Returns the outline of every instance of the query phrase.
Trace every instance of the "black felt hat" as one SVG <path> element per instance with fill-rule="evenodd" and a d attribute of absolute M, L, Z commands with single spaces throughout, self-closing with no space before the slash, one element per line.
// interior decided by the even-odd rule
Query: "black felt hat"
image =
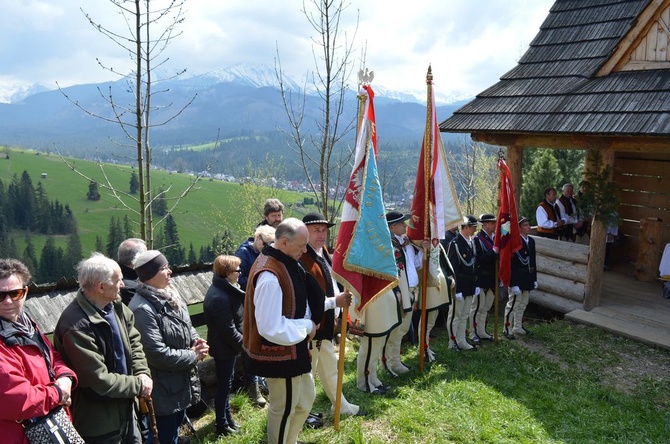
<path fill-rule="evenodd" d="M 318 224 L 324 224 L 328 226 L 326 227 L 331 227 L 337 224 L 327 221 L 324 215 L 318 212 L 310 212 L 303 217 L 302 221 L 305 225 Z"/>
<path fill-rule="evenodd" d="M 402 212 L 396 211 L 391 211 L 386 214 L 386 218 L 388 225 L 394 224 L 395 223 L 402 222 L 406 221 L 411 218 L 411 214 L 403 214 Z"/>
<path fill-rule="evenodd" d="M 478 225 L 478 221 L 476 217 L 472 215 L 465 215 L 463 219 L 462 226 L 476 226 Z"/>
<path fill-rule="evenodd" d="M 497 220 L 496 216 L 492 214 L 482 214 L 481 216 L 480 214 L 479 220 L 481 223 L 490 222 L 496 222 Z"/>
<path fill-rule="evenodd" d="M 530 222 L 530 219 L 524 216 L 520 216 L 518 220 L 518 224 L 520 225 L 525 222 Z"/>

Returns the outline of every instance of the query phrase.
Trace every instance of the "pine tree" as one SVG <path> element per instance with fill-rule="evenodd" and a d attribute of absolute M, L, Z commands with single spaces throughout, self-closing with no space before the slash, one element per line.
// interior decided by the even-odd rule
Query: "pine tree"
<path fill-rule="evenodd" d="M 113 217 L 111 217 L 110 220 L 107 242 L 105 250 L 107 257 L 111 258 L 115 258 L 117 253 L 119 244 L 125 239 L 121 226 L 120 220 Z"/>
<path fill-rule="evenodd" d="M 157 216 L 162 217 L 168 214 L 168 210 L 167 205 L 167 201 L 164 196 L 164 189 L 161 185 L 158 190 L 153 196 L 158 196 L 152 199 L 151 203 L 152 213 Z"/>
<path fill-rule="evenodd" d="M 23 229 L 32 230 L 35 225 L 34 215 L 35 207 L 35 190 L 28 172 L 24 170 L 22 174 L 17 192 L 17 200 L 14 202 L 18 226 Z"/>
<path fill-rule="evenodd" d="M 36 229 L 41 233 L 45 234 L 49 234 L 53 233 L 52 226 L 53 219 L 50 213 L 50 203 L 47 196 L 47 193 L 40 180 L 35 191 L 35 212 L 34 216 Z"/>
<path fill-rule="evenodd" d="M 165 220 L 163 231 L 164 253 L 169 262 L 174 265 L 180 265 L 184 263 L 185 259 L 185 250 L 181 247 L 176 222 L 170 213 Z"/>
<path fill-rule="evenodd" d="M 129 193 L 134 195 L 135 193 L 136 195 L 139 189 L 139 181 L 137 173 L 133 170 L 131 173 L 130 181 L 129 186 Z"/>
<path fill-rule="evenodd" d="M 135 236 L 133 236 L 133 231 L 131 227 L 130 219 L 127 214 L 124 216 L 123 229 L 123 234 L 125 239 L 131 238 Z"/>
<path fill-rule="evenodd" d="M 102 253 L 106 251 L 103 241 L 103 240 L 100 235 L 96 235 L 95 250 L 96 251 Z"/>
<path fill-rule="evenodd" d="M 89 184 L 88 192 L 87 194 L 87 198 L 88 200 L 97 201 L 101 199 L 101 196 L 98 189 L 98 184 L 95 180 L 91 180 Z"/>
<path fill-rule="evenodd" d="M 192 241 L 189 246 L 189 250 L 187 263 L 192 264 L 197 262 L 197 259 Z"/>
<path fill-rule="evenodd" d="M 64 254 L 62 248 L 56 247 L 54 237 L 48 236 L 39 261 L 39 275 L 40 283 L 50 283 L 55 282 L 64 276 L 63 264 Z"/>
<path fill-rule="evenodd" d="M 38 267 L 38 262 L 35 248 L 29 235 L 26 235 L 25 240 L 26 245 L 22 255 L 21 261 L 24 263 L 33 274 L 37 274 L 39 272 Z M 35 276 L 33 279 L 36 280 Z"/>
<path fill-rule="evenodd" d="M 65 254 L 64 263 L 64 270 L 67 277 L 71 276 L 67 273 L 72 273 L 74 276 L 74 271 L 78 263 L 82 260 L 83 256 L 81 243 L 79 235 L 77 229 L 68 236 L 68 241 Z"/>

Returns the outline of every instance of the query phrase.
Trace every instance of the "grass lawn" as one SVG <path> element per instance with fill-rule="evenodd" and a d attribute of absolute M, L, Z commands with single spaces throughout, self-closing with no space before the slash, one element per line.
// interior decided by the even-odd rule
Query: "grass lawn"
<path fill-rule="evenodd" d="M 417 349 L 404 343 L 404 361 L 414 369 L 396 380 L 382 374 L 382 380 L 394 387 L 393 393 L 382 396 L 365 394 L 356 389 L 355 363 L 358 344 L 355 339 L 347 341 L 344 392 L 349 401 L 359 404 L 368 413 L 366 417 L 351 417 L 341 420 L 339 432 L 333 429 L 329 401 L 316 380 L 317 397 L 312 411 L 324 412 L 326 426 L 320 429 L 304 429 L 299 440 L 316 443 L 586 443 L 670 443 L 670 353 L 612 335 L 596 328 L 573 324 L 562 319 L 540 320 L 529 321 L 532 336 L 512 341 L 501 338 L 498 345 L 487 343 L 475 352 L 447 351 L 447 329 L 438 328 L 430 347 L 438 354 L 437 362 L 426 365 L 424 373 L 419 373 Z M 244 395 L 238 394 L 233 399 L 234 416 L 243 427 L 237 436 L 218 439 L 214 434 L 213 411 L 194 422 L 198 431 L 191 443 L 265 443 L 266 410 L 255 409 Z"/>

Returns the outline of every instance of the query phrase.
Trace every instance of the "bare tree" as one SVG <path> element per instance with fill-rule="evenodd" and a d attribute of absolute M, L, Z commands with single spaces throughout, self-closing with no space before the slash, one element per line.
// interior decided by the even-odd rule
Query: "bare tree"
<path fill-rule="evenodd" d="M 182 113 L 193 101 L 197 94 L 170 115 L 161 114 L 162 118 L 157 122 L 152 122 L 153 113 L 170 107 L 172 103 L 161 106 L 154 104 L 154 98 L 169 91 L 155 88 L 162 81 L 172 79 L 184 73 L 185 69 L 160 79 L 154 79 L 153 75 L 170 59 L 163 55 L 170 42 L 181 34 L 177 27 L 184 21 L 184 5 L 186 0 L 167 0 L 160 3 L 163 7 L 157 7 L 149 0 L 109 0 L 123 20 L 124 33 L 115 30 L 119 26 L 109 26 L 96 21 L 82 9 L 82 13 L 93 27 L 127 53 L 135 66 L 130 74 L 121 71 L 96 59 L 101 68 L 126 79 L 127 92 L 133 94 L 134 102 L 125 104 L 116 98 L 111 85 L 106 92 L 98 88 L 99 95 L 109 106 L 111 113 L 107 114 L 100 111 L 87 109 L 60 89 L 66 98 L 89 115 L 119 125 L 126 140 L 111 140 L 120 148 L 118 157 L 124 157 L 123 150 L 128 150 L 126 157 L 136 163 L 139 183 L 139 194 L 135 196 L 123 191 L 111 184 L 105 172 L 103 162 L 98 162 L 105 181 L 98 181 L 101 188 L 107 189 L 119 202 L 122 207 L 135 213 L 139 219 L 139 236 L 146 240 L 150 248 L 153 244 L 153 228 L 165 219 L 154 222 L 151 205 L 153 199 L 165 199 L 170 187 L 158 192 L 152 189 L 151 173 L 152 151 L 150 140 L 150 129 L 166 125 Z M 171 205 L 166 217 L 172 212 L 179 202 L 196 184 L 201 177 L 197 175 L 187 188 L 170 199 Z M 68 163 L 69 167 L 89 180 L 93 180 L 76 169 L 74 163 Z"/>
<path fill-rule="evenodd" d="M 496 157 L 493 153 L 494 148 L 488 148 L 483 144 L 476 142 L 467 143 L 464 139 L 464 146 L 460 155 L 449 152 L 448 157 L 453 177 L 460 192 L 459 200 L 467 214 L 494 212 L 497 207 L 497 188 L 498 174 L 496 168 Z"/>
<path fill-rule="evenodd" d="M 301 11 L 317 35 L 312 38 L 313 46 L 312 50 L 315 70 L 310 72 L 305 81 L 305 87 L 309 81 L 315 88 L 322 102 L 319 116 L 316 122 L 317 134 L 310 134 L 304 127 L 306 96 L 306 87 L 299 93 L 291 91 L 284 81 L 279 50 L 278 48 L 275 69 L 283 102 L 289 122 L 289 129 L 284 131 L 290 138 L 289 144 L 298 154 L 299 162 L 305 173 L 309 185 L 316 198 L 317 202 L 326 218 L 332 221 L 339 212 L 343 195 L 343 185 L 352 155 L 352 150 L 342 149 L 341 143 L 344 137 L 355 128 L 355 119 L 344 121 L 345 96 L 349 92 L 348 81 L 353 69 L 352 63 L 353 45 L 358 25 L 358 12 L 356 16 L 356 26 L 351 39 L 344 30 L 342 22 L 343 14 L 349 5 L 342 0 L 310 0 L 311 6 L 309 11 L 304 1 Z M 318 177 L 312 172 L 318 170 Z M 294 104 L 294 93 L 297 100 Z"/>

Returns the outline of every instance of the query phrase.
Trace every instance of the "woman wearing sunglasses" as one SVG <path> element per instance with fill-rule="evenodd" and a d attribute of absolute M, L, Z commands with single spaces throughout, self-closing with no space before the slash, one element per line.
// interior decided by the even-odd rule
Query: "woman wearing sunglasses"
<path fill-rule="evenodd" d="M 28 291 L 27 285 L 32 275 L 24 264 L 14 259 L 0 259 L 0 434 L 3 442 L 20 443 L 28 443 L 21 421 L 44 416 L 59 405 L 70 406 L 70 393 L 77 381 L 75 373 L 64 364 L 60 356 L 46 336 L 40 332 L 36 325 L 23 310 Z"/>

